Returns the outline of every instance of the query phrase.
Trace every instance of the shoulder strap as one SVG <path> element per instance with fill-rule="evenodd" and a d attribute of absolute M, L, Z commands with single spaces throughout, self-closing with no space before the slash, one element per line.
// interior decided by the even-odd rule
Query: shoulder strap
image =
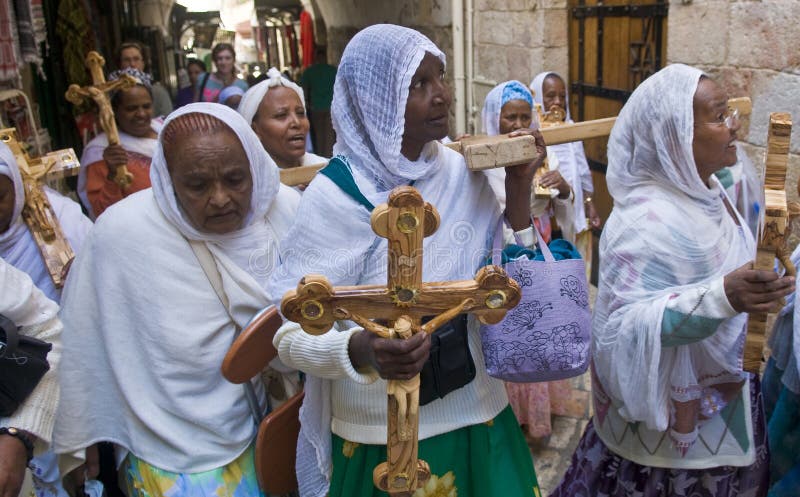
<path fill-rule="evenodd" d="M 0 358 L 1 358 L 16 351 L 19 340 L 18 329 L 16 325 L 12 320 L 1 314 L 0 315 L 0 329 L 4 332 L 3 335 L 4 335 L 0 341 Z"/>
<path fill-rule="evenodd" d="M 337 156 L 330 160 L 326 167 L 318 172 L 328 177 L 347 194 L 371 212 L 376 208 L 362 193 L 355 182 L 349 167 L 341 158 Z"/>
<path fill-rule="evenodd" d="M 188 240 L 191 248 L 219 299 L 234 323 L 236 328 L 234 340 L 238 337 L 242 330 L 235 322 L 230 307 L 230 302 L 228 297 L 224 290 L 222 278 L 213 256 L 205 243 L 197 240 Z M 259 405 L 255 389 L 250 381 L 243 382 L 245 394 L 254 421 L 257 427 L 265 416 Z M 267 395 L 268 403 L 269 399 Z"/>

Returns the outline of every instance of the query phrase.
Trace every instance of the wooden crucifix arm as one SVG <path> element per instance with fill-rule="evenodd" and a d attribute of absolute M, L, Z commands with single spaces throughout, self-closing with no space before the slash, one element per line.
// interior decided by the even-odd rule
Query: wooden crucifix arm
<path fill-rule="evenodd" d="M 337 311 L 347 319 L 351 320 L 361 326 L 367 331 L 386 339 L 393 338 L 393 334 L 390 328 L 383 326 L 360 315 L 359 314 L 351 313 L 344 309 L 338 309 Z"/>
<path fill-rule="evenodd" d="M 437 329 L 460 314 L 469 306 L 474 306 L 474 301 L 471 297 L 463 300 L 460 304 L 440 314 L 432 319 L 421 327 L 424 332 L 429 334 L 434 332 Z"/>

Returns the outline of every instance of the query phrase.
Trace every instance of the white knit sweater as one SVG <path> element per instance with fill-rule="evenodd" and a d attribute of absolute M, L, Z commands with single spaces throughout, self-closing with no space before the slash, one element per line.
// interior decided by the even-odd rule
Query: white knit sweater
<path fill-rule="evenodd" d="M 46 297 L 33 283 L 28 275 L 0 259 L 0 312 L 21 328 L 20 333 L 52 344 L 52 349 L 47 357 L 50 369 L 30 395 L 11 417 L 0 419 L 0 427 L 15 427 L 33 434 L 37 439 L 35 447 L 37 453 L 43 451 L 51 440 L 56 409 L 59 399 L 59 390 L 57 375 L 61 351 L 60 339 L 62 326 L 57 316 L 58 306 Z"/>

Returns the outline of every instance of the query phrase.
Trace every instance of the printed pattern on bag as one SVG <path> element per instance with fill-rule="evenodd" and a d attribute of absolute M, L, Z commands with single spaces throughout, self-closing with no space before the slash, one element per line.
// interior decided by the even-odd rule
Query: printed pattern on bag
<path fill-rule="evenodd" d="M 574 276 L 570 275 L 560 280 L 561 286 L 561 295 L 566 296 L 572 300 L 578 305 L 584 308 L 588 308 L 588 294 L 586 290 L 579 280 Z"/>
<path fill-rule="evenodd" d="M 534 381 L 548 381 L 576 376 L 584 372 L 588 364 L 588 352 L 591 322 L 587 286 L 583 261 L 574 259 L 547 263 L 539 261 L 514 261 L 505 265 L 506 272 L 520 284 L 523 296 L 520 304 L 509 312 L 500 323 L 483 326 L 483 349 L 488 373 L 492 376 L 509 381 L 529 382 Z"/>

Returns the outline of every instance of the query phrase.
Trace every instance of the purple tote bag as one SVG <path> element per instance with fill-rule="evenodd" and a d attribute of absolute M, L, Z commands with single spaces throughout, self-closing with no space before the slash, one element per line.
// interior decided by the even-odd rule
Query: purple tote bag
<path fill-rule="evenodd" d="M 577 376 L 585 372 L 588 366 L 591 326 L 591 314 L 588 298 L 588 285 L 585 274 L 585 262 L 581 259 L 555 260 L 538 229 L 534 227 L 545 261 L 538 261 L 525 259 L 515 260 L 502 265 L 507 274 L 519 283 L 522 293 L 520 303 L 508 312 L 503 320 L 495 325 L 482 325 L 482 346 L 488 374 L 493 377 L 512 382 L 538 382 L 558 380 Z M 502 219 L 495 237 L 492 263 L 501 266 Z"/>

